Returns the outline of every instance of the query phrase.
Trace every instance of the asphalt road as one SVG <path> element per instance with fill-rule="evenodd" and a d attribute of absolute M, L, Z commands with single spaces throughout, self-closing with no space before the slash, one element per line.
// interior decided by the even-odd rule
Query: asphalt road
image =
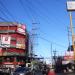
<path fill-rule="evenodd" d="M 75 75 L 75 73 L 58 73 L 60 74 L 55 74 L 58 75 Z"/>
<path fill-rule="evenodd" d="M 75 73 L 58 73 L 60 74 L 55 74 L 58 75 L 75 75 Z M 39 72 L 37 73 L 35 74 L 37 75 L 44 75 L 40 72 Z"/>
<path fill-rule="evenodd" d="M 75 73 L 58 73 L 60 74 L 55 74 L 58 75 L 75 75 Z M 37 73 L 35 74 L 37 75 L 44 75 L 40 72 L 39 72 Z"/>
<path fill-rule="evenodd" d="M 37 71 L 35 75 L 43 75 L 42 72 L 39 71 L 38 73 Z"/>
<path fill-rule="evenodd" d="M 58 75 L 75 75 L 75 73 L 58 73 L 60 74 L 55 74 Z M 40 72 L 36 72 L 35 75 L 44 75 Z M 8 74 L 4 73 L 0 72 L 0 75 L 10 75 Z"/>

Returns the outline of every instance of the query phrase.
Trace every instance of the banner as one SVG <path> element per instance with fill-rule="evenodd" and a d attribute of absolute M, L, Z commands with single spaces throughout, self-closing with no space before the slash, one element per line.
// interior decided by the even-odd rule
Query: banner
<path fill-rule="evenodd" d="M 1 47 L 10 47 L 11 38 L 10 35 L 1 35 Z"/>

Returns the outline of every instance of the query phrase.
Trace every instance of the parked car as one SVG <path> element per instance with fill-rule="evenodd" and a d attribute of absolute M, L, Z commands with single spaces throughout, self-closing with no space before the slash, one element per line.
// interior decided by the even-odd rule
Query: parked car
<path fill-rule="evenodd" d="M 13 75 L 32 75 L 32 73 L 28 67 L 21 67 L 17 68 L 14 72 Z"/>

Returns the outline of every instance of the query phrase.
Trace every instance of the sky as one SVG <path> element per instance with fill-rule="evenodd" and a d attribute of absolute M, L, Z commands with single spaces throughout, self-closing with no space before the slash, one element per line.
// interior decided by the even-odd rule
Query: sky
<path fill-rule="evenodd" d="M 4 21 L 15 22 L 22 23 L 26 25 L 28 31 L 31 32 L 32 32 L 32 27 L 37 28 L 35 29 L 37 30 L 33 31 L 36 35 L 37 34 L 34 41 L 35 42 L 34 45 L 34 53 L 38 55 L 40 57 L 49 58 L 51 58 L 51 48 L 52 50 L 52 55 L 54 54 L 53 51 L 56 50 L 56 55 L 64 55 L 64 54 L 68 47 L 68 31 L 67 27 L 69 27 L 70 23 L 69 18 L 69 14 L 67 10 L 66 5 L 67 0 L 0 0 L 0 21 Z M 5 20 L 1 20 L 2 17 Z M 32 24 L 35 23 L 37 24 Z M 52 59 L 48 59 L 50 60 Z"/>

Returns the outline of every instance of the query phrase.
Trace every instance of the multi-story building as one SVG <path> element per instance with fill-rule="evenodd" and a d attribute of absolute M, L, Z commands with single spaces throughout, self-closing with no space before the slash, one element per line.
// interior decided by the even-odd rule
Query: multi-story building
<path fill-rule="evenodd" d="M 9 65 L 19 65 L 24 64 L 24 63 L 26 59 L 25 60 L 28 50 L 28 42 L 29 38 L 28 40 L 28 34 L 26 28 L 26 26 L 22 24 L 9 22 L 0 22 L 0 60 L 1 64 L 8 66 Z"/>

